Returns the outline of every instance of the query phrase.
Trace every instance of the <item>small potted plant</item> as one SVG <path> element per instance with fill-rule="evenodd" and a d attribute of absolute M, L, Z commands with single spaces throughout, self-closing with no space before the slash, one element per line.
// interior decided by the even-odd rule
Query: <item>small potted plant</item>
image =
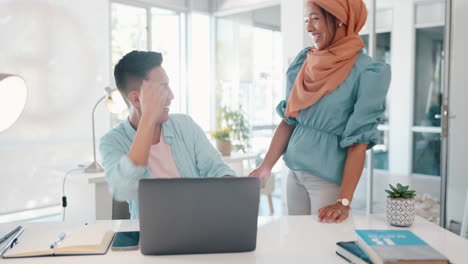
<path fill-rule="evenodd" d="M 392 225 L 402 227 L 406 227 L 412 225 L 414 221 L 415 217 L 415 200 L 414 198 L 416 195 L 414 190 L 409 190 L 409 186 L 402 186 L 399 182 L 395 187 L 389 184 L 391 190 L 384 190 L 389 194 L 387 198 L 386 209 L 386 217 L 388 222 Z"/>
<path fill-rule="evenodd" d="M 225 106 L 219 109 L 217 113 L 217 118 L 216 125 L 217 129 L 210 134 L 216 141 L 217 147 L 220 152 L 225 156 L 229 156 L 232 149 L 235 151 L 241 151 L 245 153 L 249 146 L 249 138 L 250 130 L 249 125 L 244 112 L 240 106 L 238 110 L 233 110 Z"/>
<path fill-rule="evenodd" d="M 221 153 L 224 156 L 229 156 L 231 153 L 232 149 L 232 145 L 230 140 L 230 136 L 231 130 L 228 126 L 227 128 L 220 128 L 212 132 L 211 135 L 216 141 L 217 148 Z"/>

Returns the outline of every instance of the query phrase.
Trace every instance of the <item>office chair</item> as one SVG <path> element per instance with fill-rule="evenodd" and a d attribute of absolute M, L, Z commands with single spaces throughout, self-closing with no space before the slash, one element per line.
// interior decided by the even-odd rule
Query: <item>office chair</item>
<path fill-rule="evenodd" d="M 112 220 L 125 219 L 130 219 L 129 206 L 127 202 L 120 202 L 113 199 L 112 206 Z"/>

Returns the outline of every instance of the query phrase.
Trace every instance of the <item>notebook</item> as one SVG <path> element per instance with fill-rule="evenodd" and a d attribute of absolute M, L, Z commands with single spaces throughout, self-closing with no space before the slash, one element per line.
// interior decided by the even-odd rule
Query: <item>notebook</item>
<path fill-rule="evenodd" d="M 408 230 L 355 230 L 358 236 L 358 242 L 362 249 L 364 249 L 374 263 L 375 264 L 448 264 L 449 260 L 412 232 Z"/>
<path fill-rule="evenodd" d="M 360 247 L 356 241 L 347 241 L 345 242 L 338 242 L 336 243 L 337 247 L 336 254 L 345 260 L 350 263 L 359 264 L 373 264 L 372 262 L 366 253 Z"/>
<path fill-rule="evenodd" d="M 11 248 L 4 253 L 3 258 L 35 257 L 44 256 L 88 255 L 106 254 L 115 233 L 106 226 L 97 224 L 93 224 L 70 228 L 60 228 L 60 227 L 44 229 L 37 229 L 25 227 L 23 234 L 18 239 L 17 243 Z M 64 232 L 66 234 L 63 239 L 56 243 L 54 248 L 50 248 Z"/>

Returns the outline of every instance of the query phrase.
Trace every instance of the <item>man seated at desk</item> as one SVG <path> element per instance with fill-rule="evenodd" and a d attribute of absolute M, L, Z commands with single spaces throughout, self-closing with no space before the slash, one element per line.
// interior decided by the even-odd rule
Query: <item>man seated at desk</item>
<path fill-rule="evenodd" d="M 117 87 L 129 108 L 129 116 L 127 120 L 114 128 L 101 138 L 100 149 L 105 170 L 105 175 L 114 199 L 128 202 L 131 219 L 137 219 L 139 215 L 137 197 L 138 181 L 143 178 L 171 178 L 188 177 L 192 178 L 209 177 L 235 176 L 235 172 L 222 160 L 221 156 L 208 140 L 204 132 L 189 116 L 181 114 L 169 114 L 169 108 L 174 96 L 169 86 L 169 80 L 162 65 L 162 55 L 156 52 L 132 51 L 123 57 L 115 66 L 114 74 Z"/>

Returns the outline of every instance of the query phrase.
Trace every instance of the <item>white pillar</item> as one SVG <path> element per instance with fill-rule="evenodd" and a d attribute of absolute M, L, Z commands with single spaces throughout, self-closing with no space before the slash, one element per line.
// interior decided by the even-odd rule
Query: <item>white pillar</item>
<path fill-rule="evenodd" d="M 282 81 L 284 87 L 285 82 L 284 80 L 286 71 L 289 65 L 294 59 L 299 52 L 301 50 L 307 46 L 310 46 L 310 41 L 305 32 L 304 15 L 304 0 L 281 0 L 281 27 L 283 47 L 283 76 L 282 74 L 283 82 Z"/>
<path fill-rule="evenodd" d="M 390 118 L 389 123 L 390 128 L 389 151 L 389 171 L 392 173 L 407 175 L 411 173 L 412 161 L 412 135 L 411 130 L 413 119 L 414 70 L 415 39 L 414 28 L 414 5 L 413 1 L 401 0 L 394 2 L 393 17 L 393 27 L 391 41 L 392 80 L 388 96 L 390 100 L 389 113 Z"/>
<path fill-rule="evenodd" d="M 466 33 L 466 27 L 468 24 L 468 1 L 464 0 L 452 0 L 452 36 L 450 77 L 449 106 L 449 115 L 456 115 L 456 118 L 449 120 L 449 128 L 448 165 L 447 208 L 447 224 L 452 220 L 461 221 L 462 219 L 464 204 L 466 199 L 468 188 L 468 146 L 467 142 L 468 120 L 468 114 L 466 100 L 468 97 L 468 76 L 466 68 L 466 63 L 468 60 L 468 36 Z"/>

